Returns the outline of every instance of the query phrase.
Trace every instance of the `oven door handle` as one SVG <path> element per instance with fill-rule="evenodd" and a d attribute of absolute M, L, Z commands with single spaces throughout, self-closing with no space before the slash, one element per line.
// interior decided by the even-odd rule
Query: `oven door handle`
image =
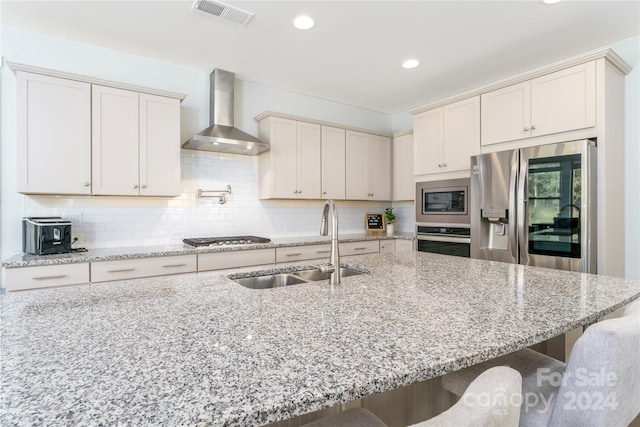
<path fill-rule="evenodd" d="M 466 244 L 470 244 L 472 238 L 468 237 L 458 237 L 438 236 L 428 235 L 430 236 L 422 235 L 417 235 L 417 240 L 429 241 L 444 242 L 455 243 Z"/>

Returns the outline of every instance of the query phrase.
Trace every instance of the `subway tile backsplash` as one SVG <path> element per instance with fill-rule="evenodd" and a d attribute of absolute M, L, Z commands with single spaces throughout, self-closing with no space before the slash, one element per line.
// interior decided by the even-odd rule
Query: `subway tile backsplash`
<path fill-rule="evenodd" d="M 174 198 L 130 197 L 90 197 L 34 196 L 24 197 L 23 216 L 61 216 L 73 221 L 73 235 L 79 239 L 75 245 L 91 248 L 167 244 L 180 243 L 184 237 L 200 237 L 249 234 L 272 237 L 317 235 L 319 231 L 323 200 L 258 200 L 258 158 L 253 156 L 231 155 L 183 149 L 181 157 L 182 177 L 182 194 Z M 366 212 L 383 212 L 385 207 L 390 206 L 390 202 L 357 202 L 337 201 L 340 233 L 360 233 L 365 231 L 364 218 Z M 413 202 L 408 202 L 393 203 L 398 218 L 395 231 L 414 232 Z M 197 198 L 198 189 L 209 190 L 222 190 L 231 184 L 232 194 L 228 195 L 226 204 L 220 205 L 217 198 Z"/>

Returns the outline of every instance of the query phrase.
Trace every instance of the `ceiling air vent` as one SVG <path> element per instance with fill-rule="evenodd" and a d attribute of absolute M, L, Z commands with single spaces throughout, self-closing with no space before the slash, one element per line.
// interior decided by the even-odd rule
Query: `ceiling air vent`
<path fill-rule="evenodd" d="M 244 26 L 250 21 L 254 14 L 218 1 L 210 0 L 195 0 L 192 8 L 215 16 L 219 18 L 239 25 Z"/>

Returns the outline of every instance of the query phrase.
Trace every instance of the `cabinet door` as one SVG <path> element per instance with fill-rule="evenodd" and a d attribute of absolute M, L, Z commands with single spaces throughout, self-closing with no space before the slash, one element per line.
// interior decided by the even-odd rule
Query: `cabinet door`
<path fill-rule="evenodd" d="M 391 139 L 387 137 L 372 135 L 369 138 L 370 160 L 367 171 L 369 178 L 369 189 L 370 199 L 375 200 L 391 200 Z"/>
<path fill-rule="evenodd" d="M 431 174 L 441 172 L 442 156 L 441 152 L 443 141 L 443 108 L 428 111 L 415 116 L 414 119 L 414 148 L 413 167 L 415 175 Z"/>
<path fill-rule="evenodd" d="M 326 199 L 345 199 L 345 160 L 346 162 L 345 143 L 346 133 L 344 129 L 322 126 L 322 163 L 321 167 L 322 171 L 322 193 L 321 198 Z"/>
<path fill-rule="evenodd" d="M 530 82 L 526 81 L 481 95 L 481 130 L 482 134 L 481 144 L 486 145 L 527 138 L 530 134 L 530 121 L 531 105 Z"/>
<path fill-rule="evenodd" d="M 18 174 L 17 181 L 18 191 L 22 193 L 51 194 L 89 194 L 91 189 L 91 99 L 90 84 L 29 73 L 17 72 L 17 79 L 17 148 Z"/>
<path fill-rule="evenodd" d="M 347 131 L 346 134 L 346 198 L 349 200 L 365 200 L 369 198 L 369 185 L 367 172 L 369 159 L 369 145 L 367 135 L 361 132 Z"/>
<path fill-rule="evenodd" d="M 448 172 L 470 169 L 470 156 L 479 151 L 480 129 L 480 98 L 478 96 L 450 104 L 444 107 L 444 131 L 443 156 L 443 171 Z"/>
<path fill-rule="evenodd" d="M 140 127 L 139 138 L 140 160 L 140 195 L 149 196 L 176 196 L 180 194 L 180 101 L 176 99 L 144 94 L 139 94 L 139 113 Z"/>
<path fill-rule="evenodd" d="M 394 154 L 393 158 L 394 184 L 394 189 L 393 200 L 399 201 L 402 200 L 414 200 L 415 196 L 415 189 L 413 167 L 413 135 L 409 134 L 394 138 Z"/>
<path fill-rule="evenodd" d="M 596 126 L 595 89 L 595 62 L 592 61 L 531 80 L 531 136 L 538 136 Z"/>
<path fill-rule="evenodd" d="M 293 120 L 271 117 L 270 119 L 270 142 L 271 146 L 269 154 L 270 158 L 271 190 L 271 197 L 282 198 L 295 198 L 297 195 L 297 170 L 296 166 L 297 160 L 297 123 Z"/>
<path fill-rule="evenodd" d="M 297 160 L 296 164 L 297 168 L 297 197 L 308 199 L 320 199 L 321 189 L 321 127 L 320 125 L 303 122 L 297 122 Z"/>
<path fill-rule="evenodd" d="M 130 91 L 94 85 L 92 91 L 92 193 L 98 195 L 139 195 L 139 132 L 138 93 Z"/>

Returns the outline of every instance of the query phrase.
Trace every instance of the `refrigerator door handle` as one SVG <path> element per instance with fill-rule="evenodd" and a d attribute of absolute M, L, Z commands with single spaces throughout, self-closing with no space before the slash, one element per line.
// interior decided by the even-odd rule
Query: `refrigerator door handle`
<path fill-rule="evenodd" d="M 511 242 L 510 247 L 510 253 L 514 263 L 519 263 L 518 234 L 518 211 L 517 207 L 518 203 L 518 182 L 519 152 L 515 152 L 515 160 L 512 164 L 511 169 L 511 174 L 509 184 L 509 200 L 508 204 L 509 211 L 507 220 L 509 229 L 509 234 Z"/>
<path fill-rule="evenodd" d="M 520 163 L 520 168 L 518 180 L 518 190 L 517 197 L 518 203 L 517 212 L 518 218 L 517 220 L 518 234 L 519 262 L 521 264 L 528 264 L 528 237 L 527 233 L 528 227 L 528 213 L 527 209 L 528 199 L 528 159 L 525 159 L 521 152 Z"/>

